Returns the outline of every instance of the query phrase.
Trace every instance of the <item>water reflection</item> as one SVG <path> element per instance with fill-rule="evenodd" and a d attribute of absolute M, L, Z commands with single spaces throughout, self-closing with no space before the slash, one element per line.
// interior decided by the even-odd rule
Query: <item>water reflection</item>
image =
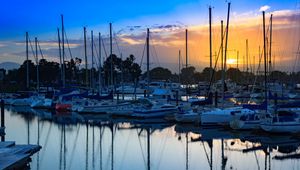
<path fill-rule="evenodd" d="M 59 114 L 44 110 L 34 110 L 30 108 L 12 107 L 8 107 L 6 110 L 7 133 L 6 140 L 14 140 L 18 143 L 23 143 L 38 144 L 42 146 L 41 151 L 33 157 L 30 165 L 32 169 L 58 169 L 62 170 L 73 169 L 134 169 L 209 169 L 282 169 L 297 169 L 300 165 L 300 150 L 299 152 L 300 141 L 298 136 L 282 135 L 271 135 L 261 132 L 235 131 L 219 128 L 204 128 L 193 125 L 182 125 L 174 124 L 157 119 L 144 120 L 120 118 L 110 118 L 106 115 L 80 115 L 75 113 Z"/>

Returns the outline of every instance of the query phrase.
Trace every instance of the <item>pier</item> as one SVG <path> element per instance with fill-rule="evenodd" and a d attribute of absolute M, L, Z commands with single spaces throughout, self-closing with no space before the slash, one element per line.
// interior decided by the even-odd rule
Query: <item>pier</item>
<path fill-rule="evenodd" d="M 37 145 L 16 145 L 14 141 L 5 141 L 5 123 L 4 102 L 5 101 L 1 100 L 1 121 L 0 134 L 1 138 L 0 147 L 0 169 L 18 169 L 26 167 L 27 165 L 31 160 L 31 156 L 36 153 L 41 149 L 41 146 Z"/>

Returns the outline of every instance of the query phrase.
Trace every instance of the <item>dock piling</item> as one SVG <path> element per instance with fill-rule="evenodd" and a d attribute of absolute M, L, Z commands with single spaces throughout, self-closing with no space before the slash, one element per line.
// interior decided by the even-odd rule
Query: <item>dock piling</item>
<path fill-rule="evenodd" d="M 1 100 L 1 132 L 3 129 L 3 134 L 1 134 L 1 140 L 2 142 L 5 141 L 5 124 L 4 109 L 4 100 Z"/>

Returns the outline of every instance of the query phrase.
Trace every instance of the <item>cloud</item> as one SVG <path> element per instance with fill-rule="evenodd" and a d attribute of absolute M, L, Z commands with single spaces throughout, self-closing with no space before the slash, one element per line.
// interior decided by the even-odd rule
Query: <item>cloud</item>
<path fill-rule="evenodd" d="M 39 44 L 42 49 L 46 50 L 50 49 L 54 49 L 58 48 L 58 43 L 59 42 L 50 40 L 42 41 L 44 40 L 39 40 Z M 65 42 L 65 47 L 75 48 L 81 45 L 82 43 L 84 43 L 79 40 L 68 40 L 69 43 Z M 24 46 L 27 44 L 24 42 L 18 41 L 14 43 L 16 44 L 14 45 L 19 46 Z M 31 41 L 31 45 L 34 46 L 34 41 Z"/>
<path fill-rule="evenodd" d="M 130 45 L 135 45 L 142 44 L 145 42 L 143 41 L 140 39 L 139 39 L 132 37 L 120 37 L 120 39 L 121 41 Z"/>
<path fill-rule="evenodd" d="M 0 49 L 2 47 L 6 47 L 8 45 L 1 43 L 0 44 Z"/>
<path fill-rule="evenodd" d="M 269 10 L 271 7 L 267 5 L 265 5 L 261 7 L 260 8 L 259 10 L 260 12 Z"/>

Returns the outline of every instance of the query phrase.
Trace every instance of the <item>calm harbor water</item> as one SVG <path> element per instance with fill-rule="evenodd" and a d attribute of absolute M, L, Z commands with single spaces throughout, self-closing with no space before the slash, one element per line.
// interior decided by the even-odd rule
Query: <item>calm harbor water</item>
<path fill-rule="evenodd" d="M 30 168 L 36 170 L 54 170 L 52 169 L 75 170 L 89 169 L 118 170 L 124 169 L 132 170 L 151 169 L 155 170 L 160 169 L 164 170 L 205 169 L 241 169 L 245 170 L 262 169 L 300 169 L 300 138 L 295 136 L 287 135 L 270 135 L 260 132 L 240 132 L 215 128 L 204 129 L 193 125 L 181 125 L 158 121 L 157 123 L 152 123 L 135 120 L 120 118 L 109 118 L 104 115 L 95 116 L 87 115 L 79 115 L 74 113 L 62 115 L 53 114 L 47 111 L 25 108 L 7 107 L 5 110 L 6 135 L 5 137 L 7 141 L 16 141 L 17 144 L 40 144 L 42 148 L 39 153 L 34 155 L 30 164 Z"/>

